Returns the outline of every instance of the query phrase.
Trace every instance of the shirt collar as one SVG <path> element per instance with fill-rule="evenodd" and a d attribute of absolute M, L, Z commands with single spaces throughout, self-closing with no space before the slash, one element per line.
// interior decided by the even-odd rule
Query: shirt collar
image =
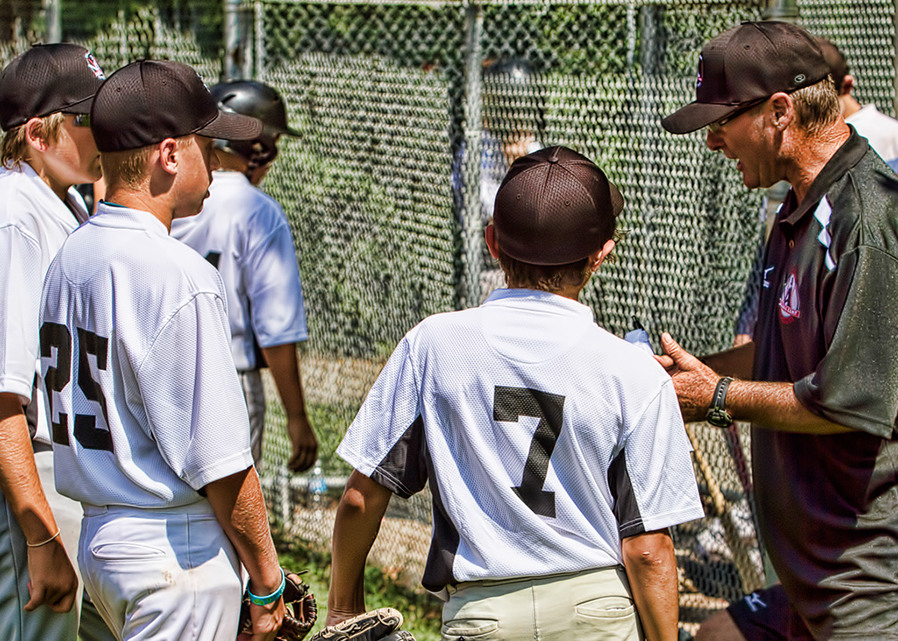
<path fill-rule="evenodd" d="M 217 170 L 213 172 L 213 185 L 217 180 L 219 183 L 226 182 L 230 182 L 242 184 L 250 184 L 249 178 L 243 173 L 238 171 L 222 170 Z"/>
<path fill-rule="evenodd" d="M 593 314 L 592 309 L 578 302 L 559 295 L 539 290 L 514 288 L 503 288 L 492 291 L 484 302 L 484 306 L 500 305 L 524 308 L 537 308 L 547 311 L 553 311 L 578 315 L 591 322 L 593 321 Z"/>
<path fill-rule="evenodd" d="M 796 207 L 794 190 L 790 190 L 784 203 L 783 211 L 789 213 L 780 221 L 794 226 L 806 215 L 815 209 L 817 205 L 834 183 L 838 181 L 845 173 L 859 162 L 870 147 L 866 139 L 858 135 L 852 126 L 850 129 L 850 135 L 848 139 L 835 153 L 816 177 L 801 204 Z"/>
<path fill-rule="evenodd" d="M 78 195 L 73 195 L 74 187 L 67 190 L 65 202 L 59 200 L 58 196 L 43 179 L 39 176 L 31 165 L 25 161 L 19 161 L 18 168 L 22 175 L 33 184 L 35 191 L 45 200 L 55 206 L 49 207 L 49 211 L 70 225 L 74 219 L 76 225 L 82 224 L 88 217 L 88 212 L 84 206 L 83 199 Z M 6 170 L 16 172 L 15 168 Z"/>
<path fill-rule="evenodd" d="M 89 219 L 89 223 L 111 228 L 142 230 L 154 235 L 169 236 L 168 229 L 158 218 L 149 212 L 102 201 L 98 206 L 97 213 Z"/>

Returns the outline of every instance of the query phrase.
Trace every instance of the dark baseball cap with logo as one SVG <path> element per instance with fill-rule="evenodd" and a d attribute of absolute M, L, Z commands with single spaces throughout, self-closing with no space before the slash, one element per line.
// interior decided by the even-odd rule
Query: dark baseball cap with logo
<path fill-rule="evenodd" d="M 0 75 L 0 126 L 5 132 L 23 124 L 32 118 L 43 117 L 59 112 L 74 114 L 89 114 L 92 99 L 105 78 L 102 70 L 93 55 L 86 48 L 70 43 L 38 44 L 16 57 L 5 67 Z"/>
<path fill-rule="evenodd" d="M 102 152 L 114 152 L 136 149 L 157 143 L 167 138 L 177 138 L 193 134 L 214 138 L 233 140 L 253 140 L 261 134 L 262 122 L 255 118 L 239 114 L 220 111 L 216 101 L 193 68 L 179 62 L 156 60 L 141 60 L 125 66 L 113 73 L 97 92 L 91 112 L 91 128 L 98 150 Z"/>
<path fill-rule="evenodd" d="M 827 76 L 830 71 L 822 52 L 808 32 L 793 24 L 774 21 L 746 22 L 719 35 L 706 44 L 700 55 L 696 85 L 696 100 L 662 119 L 662 126 L 671 133 L 683 134 L 698 130 L 747 106 L 761 101 L 778 92 L 791 92 L 818 82 Z"/>
<path fill-rule="evenodd" d="M 617 217 L 623 209 L 624 201 L 619 191 L 607 178 L 601 169 L 585 156 L 563 146 L 554 146 L 537 151 L 515 160 L 501 185 L 496 196 L 493 222 L 495 226 L 499 248 L 507 255 L 522 262 L 538 265 L 563 265 L 583 259 L 601 248 L 613 235 Z"/>

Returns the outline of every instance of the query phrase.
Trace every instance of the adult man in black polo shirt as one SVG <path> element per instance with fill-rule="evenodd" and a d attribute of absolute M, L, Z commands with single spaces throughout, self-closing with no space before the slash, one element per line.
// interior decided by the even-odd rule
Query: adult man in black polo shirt
<path fill-rule="evenodd" d="M 700 57 L 696 100 L 661 121 L 668 132 L 685 133 L 708 126 L 707 146 L 735 160 L 747 188 L 768 187 L 783 179 L 792 186 L 774 226 L 768 245 L 755 342 L 699 361 L 664 334 L 662 341 L 667 356 L 659 358 L 672 374 L 685 421 L 703 420 L 725 427 L 734 419 L 752 421 L 754 481 L 762 536 L 793 610 L 793 630 L 803 622 L 816 639 L 898 639 L 898 441 L 892 440 L 898 411 L 898 359 L 893 355 L 898 332 L 898 178 L 840 116 L 838 98 L 823 55 L 808 33 L 784 22 L 743 23 L 708 42 Z M 722 378 L 720 374 L 740 376 L 745 380 Z"/>

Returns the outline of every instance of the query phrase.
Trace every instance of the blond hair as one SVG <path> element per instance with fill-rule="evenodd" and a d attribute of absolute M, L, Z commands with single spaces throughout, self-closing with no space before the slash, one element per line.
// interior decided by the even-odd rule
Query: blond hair
<path fill-rule="evenodd" d="M 133 191 L 141 189 L 148 179 L 149 160 L 152 153 L 158 146 L 158 142 L 154 144 L 130 150 L 111 152 L 102 152 L 101 161 L 104 177 L 108 187 L 114 185 L 120 185 Z M 191 136 L 176 138 L 177 149 L 182 149 L 190 143 Z"/>
<path fill-rule="evenodd" d="M 27 141 L 26 130 L 27 122 L 5 132 L 0 149 L 0 161 L 6 169 L 19 168 L 21 162 L 28 162 L 30 157 L 30 146 Z M 58 139 L 60 130 L 65 118 L 64 114 L 59 112 L 39 118 L 41 125 L 41 129 L 38 135 L 45 138 L 49 143 L 55 143 Z"/>

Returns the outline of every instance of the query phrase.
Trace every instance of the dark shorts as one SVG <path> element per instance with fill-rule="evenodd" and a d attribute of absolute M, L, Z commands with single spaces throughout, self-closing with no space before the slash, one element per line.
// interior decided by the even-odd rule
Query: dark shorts
<path fill-rule="evenodd" d="M 747 641 L 814 641 L 803 621 L 791 606 L 781 585 L 777 584 L 765 589 L 754 592 L 731 604 L 727 611 Z"/>

